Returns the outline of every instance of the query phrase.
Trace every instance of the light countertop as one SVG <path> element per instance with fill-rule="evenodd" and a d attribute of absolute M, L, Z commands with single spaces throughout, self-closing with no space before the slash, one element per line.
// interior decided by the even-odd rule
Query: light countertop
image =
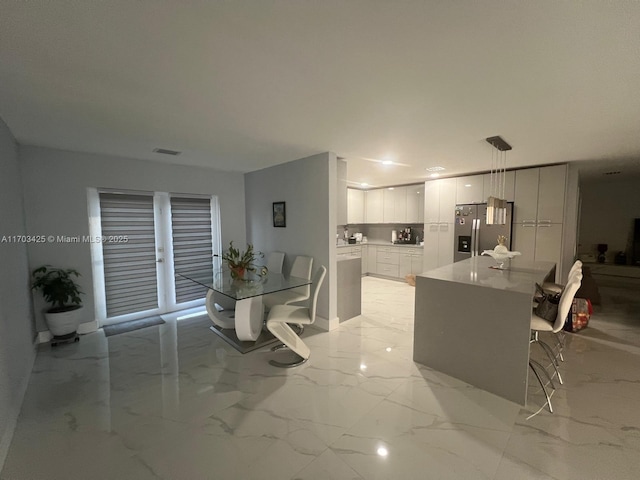
<path fill-rule="evenodd" d="M 371 245 L 375 246 L 398 247 L 422 248 L 423 248 L 423 245 L 413 244 L 394 244 L 390 242 L 378 241 L 369 241 L 365 243 L 347 244 L 338 244 L 337 246 L 338 248 L 345 247 L 353 247 Z"/>
<path fill-rule="evenodd" d="M 501 270 L 492 268 L 497 263 L 489 256 L 477 256 L 472 258 L 440 267 L 423 273 L 418 276 L 431 279 L 470 285 L 481 286 L 494 289 L 507 290 L 524 293 L 533 293 L 535 289 L 535 283 L 542 284 L 555 267 L 554 262 L 539 262 L 525 261 L 515 258 L 505 264 L 505 268 Z"/>

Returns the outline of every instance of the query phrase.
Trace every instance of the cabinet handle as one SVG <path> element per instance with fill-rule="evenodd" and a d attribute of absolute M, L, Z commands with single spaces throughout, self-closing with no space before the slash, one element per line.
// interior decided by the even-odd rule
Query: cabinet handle
<path fill-rule="evenodd" d="M 542 224 L 550 224 L 552 223 L 551 220 L 541 220 L 537 223 Z"/>
<path fill-rule="evenodd" d="M 526 228 L 532 228 L 536 226 L 535 223 L 530 223 L 532 224 L 526 223 L 521 225 L 523 226 L 521 227 Z"/>
<path fill-rule="evenodd" d="M 537 226 L 542 227 L 548 227 L 546 228 L 553 226 L 550 224 L 542 223 L 544 224 L 540 224 Z"/>

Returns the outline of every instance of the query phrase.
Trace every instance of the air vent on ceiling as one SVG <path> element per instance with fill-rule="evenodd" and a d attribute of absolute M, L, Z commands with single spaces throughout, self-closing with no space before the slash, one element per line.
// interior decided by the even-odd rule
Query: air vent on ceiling
<path fill-rule="evenodd" d="M 621 171 L 609 171 L 611 172 L 606 172 L 602 174 L 604 175 L 616 175 L 621 174 Z"/>
<path fill-rule="evenodd" d="M 161 154 L 176 156 L 181 154 L 181 152 L 179 151 L 172 150 L 161 148 L 155 148 L 153 151 L 153 152 Z"/>

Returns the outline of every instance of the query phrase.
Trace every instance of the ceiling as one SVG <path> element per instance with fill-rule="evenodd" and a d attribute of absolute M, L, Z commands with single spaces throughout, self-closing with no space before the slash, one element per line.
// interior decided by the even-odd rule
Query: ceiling
<path fill-rule="evenodd" d="M 514 147 L 507 157 L 508 168 L 580 160 L 586 175 L 597 176 L 615 166 L 626 174 L 640 171 L 640 2 L 587 0 L 516 2 L 490 0 L 461 2 L 357 0 L 299 1 L 295 0 L 197 1 L 19 2 L 0 0 L 0 114 L 20 143 L 246 172 L 329 150 L 347 159 L 349 181 L 381 185 L 409 183 L 428 178 L 427 166 L 445 166 L 444 176 L 489 170 L 492 149 L 483 139 L 499 134 Z M 175 157 L 153 153 L 157 147 L 182 151 Z M 385 158 L 403 165 L 382 165 Z"/>

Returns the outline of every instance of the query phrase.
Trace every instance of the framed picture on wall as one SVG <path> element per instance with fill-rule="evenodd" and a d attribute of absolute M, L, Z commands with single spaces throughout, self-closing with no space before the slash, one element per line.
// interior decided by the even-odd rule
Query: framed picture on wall
<path fill-rule="evenodd" d="M 286 206 L 285 202 L 273 202 L 273 227 L 286 227 Z"/>

